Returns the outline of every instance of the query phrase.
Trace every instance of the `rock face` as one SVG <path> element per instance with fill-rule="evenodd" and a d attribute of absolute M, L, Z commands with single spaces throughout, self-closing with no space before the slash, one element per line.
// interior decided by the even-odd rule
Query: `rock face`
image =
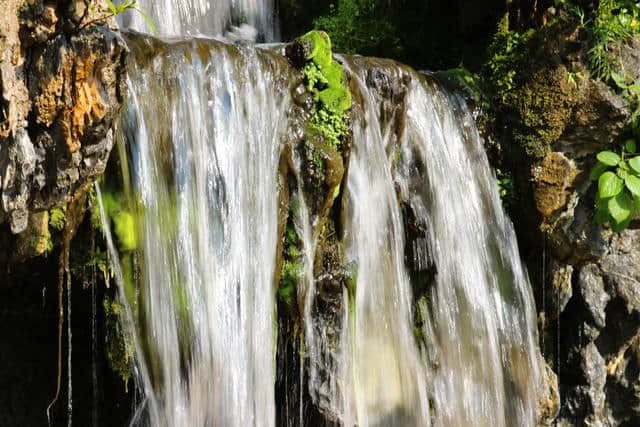
<path fill-rule="evenodd" d="M 573 289 L 578 292 L 567 306 L 561 317 L 561 335 L 565 341 L 561 353 L 567 360 L 561 360 L 561 387 L 564 397 L 563 407 L 559 421 L 563 425 L 574 425 L 583 420 L 590 425 L 612 426 L 617 425 L 636 425 L 640 419 L 640 265 L 638 257 L 640 253 L 640 230 L 627 230 L 606 239 L 607 253 L 596 261 L 584 264 L 573 277 Z"/>
<path fill-rule="evenodd" d="M 104 24 L 112 23 L 97 5 L 89 9 L 83 1 L 46 2 L 34 0 L 10 0 L 3 4 L 3 14 L 0 20 L 0 83 L 2 94 L 0 101 L 0 224 L 7 223 L 12 234 L 21 233 L 28 228 L 30 213 L 43 211 L 64 204 L 73 192 L 89 183 L 104 170 L 113 142 L 111 125 L 119 109 L 119 96 L 124 48 L 117 34 Z"/>
<path fill-rule="evenodd" d="M 595 223 L 594 210 L 596 185 L 588 178 L 597 153 L 613 147 L 630 132 L 630 110 L 628 102 L 605 84 L 592 78 L 588 70 L 588 44 L 576 28 L 565 22 L 559 26 L 540 30 L 541 37 L 533 37 L 518 67 L 521 77 L 514 89 L 492 108 L 497 125 L 494 129 L 514 178 L 519 201 L 511 209 L 522 252 L 528 262 L 538 305 L 542 344 L 548 361 L 558 378 L 561 400 L 558 414 L 541 418 L 542 425 L 550 425 L 554 416 L 558 425 L 586 425 L 601 426 L 640 425 L 640 231 L 637 219 L 624 232 L 616 233 Z M 633 39 L 611 49 L 620 59 L 619 65 L 640 83 L 640 41 Z"/>

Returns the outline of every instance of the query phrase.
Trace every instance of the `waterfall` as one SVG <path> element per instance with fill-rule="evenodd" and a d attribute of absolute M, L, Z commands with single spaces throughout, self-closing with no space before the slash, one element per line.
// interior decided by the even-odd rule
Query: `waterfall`
<path fill-rule="evenodd" d="M 438 343 L 430 349 L 437 365 L 432 374 L 437 425 L 509 426 L 514 425 L 536 425 L 536 400 L 541 382 L 541 357 L 536 345 L 535 309 L 530 286 L 520 258 L 512 225 L 503 212 L 494 175 L 491 171 L 474 122 L 463 101 L 428 81 L 414 87 L 409 92 L 405 141 L 401 145 L 397 182 L 418 221 L 426 225 L 428 239 L 421 241 L 423 247 L 413 252 L 419 265 L 431 261 L 437 270 L 435 284 L 428 294 L 431 305 L 432 342 Z"/>
<path fill-rule="evenodd" d="M 426 373 L 412 331 L 411 290 L 408 274 L 404 265 L 404 233 L 401 214 L 392 177 L 391 162 L 387 152 L 389 129 L 385 129 L 380 122 L 378 96 L 366 86 L 366 68 L 358 66 L 357 59 L 347 66 L 362 97 L 361 113 L 355 112 L 353 143 L 347 181 L 346 230 L 345 243 L 349 260 L 357 266 L 355 309 L 353 362 L 356 419 L 348 421 L 348 425 L 373 426 L 429 426 L 429 409 L 427 396 Z"/>
<path fill-rule="evenodd" d="M 179 42 L 165 46 L 165 54 L 143 62 L 152 41 L 129 39 L 136 69 L 128 74 L 132 94 L 124 123 L 131 149 L 133 186 L 141 207 L 140 233 L 142 254 L 141 283 L 144 354 L 149 373 L 147 394 L 151 425 L 186 426 L 223 425 L 227 426 L 274 425 L 274 284 L 277 230 L 277 164 L 287 125 L 288 93 L 278 82 L 288 78 L 273 70 L 284 70 L 283 58 L 265 51 L 201 40 Z"/>
<path fill-rule="evenodd" d="M 299 411 L 286 425 L 314 425 L 322 420 L 304 420 L 304 405 L 313 405 L 332 422 L 350 427 L 534 425 L 541 373 L 532 295 L 510 224 L 502 209 L 495 181 L 472 118 L 462 100 L 439 87 L 433 79 L 390 61 L 341 56 L 354 94 L 350 156 L 342 189 L 341 222 L 347 265 L 354 267 L 354 289 L 341 289 L 339 316 L 323 316 L 315 268 L 318 226 L 305 199 L 301 161 L 291 149 L 297 186 L 291 193 L 293 224 L 301 242 L 303 270 L 297 288 L 301 327 Z M 275 426 L 278 401 L 275 390 L 278 315 L 276 301 L 279 236 L 279 168 L 283 150 L 301 137 L 292 133 L 293 90 L 302 78 L 278 48 L 210 39 L 244 23 L 257 29 L 259 40 L 278 40 L 273 1 L 144 0 L 139 3 L 155 22 L 163 40 L 135 33 L 125 36 L 131 52 L 126 73 L 129 93 L 118 128 L 119 141 L 126 143 L 128 203 L 138 237 L 133 262 L 115 270 L 120 293 L 128 314 L 126 325 L 135 342 L 136 382 L 145 398 L 135 421 L 154 426 Z M 120 18 L 122 26 L 148 33 L 140 16 L 132 14 Z M 110 258 L 118 257 L 108 233 Z M 101 203 L 103 222 L 109 222 Z"/>
<path fill-rule="evenodd" d="M 277 41 L 279 37 L 275 0 L 141 0 L 137 2 L 141 10 L 154 24 L 160 36 L 214 36 L 249 26 L 257 33 L 253 33 L 250 29 L 245 30 L 255 37 L 267 42 Z M 148 34 L 150 30 L 142 14 L 132 11 L 120 17 L 121 23 L 124 27 Z"/>

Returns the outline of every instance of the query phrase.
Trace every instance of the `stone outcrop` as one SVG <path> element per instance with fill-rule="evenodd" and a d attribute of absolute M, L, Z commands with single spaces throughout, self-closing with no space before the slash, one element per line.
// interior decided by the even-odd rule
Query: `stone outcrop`
<path fill-rule="evenodd" d="M 636 425 L 640 423 L 640 261 L 640 235 L 637 220 L 632 222 L 627 230 L 617 233 L 596 223 L 594 216 L 596 186 L 589 177 L 597 152 L 614 147 L 630 133 L 631 110 L 628 102 L 611 87 L 591 77 L 588 70 L 588 42 L 572 22 L 562 21 L 533 35 L 517 67 L 519 78 L 515 87 L 496 105 L 491 106 L 489 114 L 490 126 L 503 151 L 502 165 L 513 173 L 517 202 L 510 207 L 522 253 L 528 262 L 538 306 L 543 351 L 558 380 L 561 398 L 559 411 L 554 415 L 542 405 L 541 425 L 551 425 L 553 417 L 558 426 L 591 425 L 603 426 Z M 611 51 L 619 58 L 618 68 L 626 70 L 628 77 L 640 82 L 640 40 L 632 39 L 614 46 Z"/>
<path fill-rule="evenodd" d="M 121 72 L 124 55 L 124 46 L 114 28 L 114 20 L 103 12 L 100 3 L 79 1 L 45 2 L 41 0 L 10 0 L 2 5 L 4 10 L 0 22 L 0 84 L 2 92 L 0 103 L 0 223 L 4 233 L 21 233 L 31 227 L 30 214 L 40 212 L 63 205 L 77 189 L 85 186 L 103 172 L 114 141 L 111 125 L 119 109 Z"/>

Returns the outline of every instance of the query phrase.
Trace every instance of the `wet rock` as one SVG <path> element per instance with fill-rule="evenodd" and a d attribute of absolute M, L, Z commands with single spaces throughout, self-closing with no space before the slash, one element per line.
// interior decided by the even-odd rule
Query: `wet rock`
<path fill-rule="evenodd" d="M 14 234 L 24 231 L 28 227 L 30 213 L 46 210 L 63 204 L 76 189 L 86 185 L 103 172 L 113 144 L 111 126 L 119 109 L 120 102 L 121 66 L 125 49 L 118 35 L 105 25 L 114 25 L 114 20 L 100 20 L 107 15 L 100 8 L 86 9 L 86 3 L 82 1 L 59 3 L 32 0 L 27 2 L 9 1 L 0 22 L 0 80 L 2 92 L 0 105 L 0 220 L 8 221 L 10 232 Z"/>
<path fill-rule="evenodd" d="M 568 196 L 567 189 L 572 186 L 575 179 L 579 172 L 572 161 L 566 157 L 561 153 L 555 152 L 547 155 L 540 166 L 534 173 L 534 178 L 536 181 L 536 203 L 538 211 L 545 217 L 549 217 L 555 212 L 561 209 L 566 205 Z"/>
<path fill-rule="evenodd" d="M 560 396 L 558 388 L 558 382 L 556 374 L 553 371 L 546 363 L 543 363 L 545 370 L 543 374 L 543 383 L 544 391 L 540 393 L 538 404 L 538 413 L 537 417 L 538 421 L 538 426 L 550 426 L 557 416 L 560 406 Z"/>
<path fill-rule="evenodd" d="M 595 264 L 588 264 L 581 269 L 579 275 L 579 283 L 578 287 L 583 300 L 587 309 L 590 313 L 595 324 L 599 328 L 604 328 L 605 324 L 605 309 L 608 303 L 611 298 L 605 291 L 604 283 L 599 270 Z"/>
<path fill-rule="evenodd" d="M 565 265 L 557 264 L 552 267 L 551 276 L 551 295 L 549 295 L 549 300 L 548 305 L 551 309 L 550 318 L 554 318 L 557 314 L 562 312 L 573 295 L 572 282 L 572 277 L 574 269 L 572 265 Z"/>

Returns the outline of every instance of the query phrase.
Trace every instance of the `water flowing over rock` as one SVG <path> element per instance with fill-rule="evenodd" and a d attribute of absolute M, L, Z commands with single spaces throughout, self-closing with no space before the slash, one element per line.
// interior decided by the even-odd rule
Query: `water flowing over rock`
<path fill-rule="evenodd" d="M 121 121 L 123 142 L 127 142 L 132 202 L 138 230 L 140 255 L 131 274 L 124 273 L 120 285 L 129 307 L 129 325 L 135 333 L 138 381 L 146 397 L 141 417 L 156 425 L 275 425 L 278 418 L 283 425 L 407 426 L 476 424 L 535 425 L 539 395 L 544 394 L 542 360 L 536 345 L 535 319 L 528 280 L 520 261 L 511 225 L 502 212 L 494 180 L 472 119 L 461 100 L 447 93 L 431 78 L 393 62 L 354 57 L 336 57 L 345 67 L 353 96 L 350 132 L 339 147 L 329 147 L 304 124 L 315 112 L 314 103 L 306 102 L 303 70 L 297 65 L 296 46 L 256 47 L 202 39 L 163 41 L 130 35 L 129 96 Z M 286 293 L 284 278 L 294 287 L 293 297 Z"/>
<path fill-rule="evenodd" d="M 215 36 L 227 33 L 238 38 L 271 42 L 279 39 L 279 34 L 277 22 L 277 14 L 275 6 L 276 0 L 218 0 L 214 1 L 204 0 L 142 0 L 138 2 L 141 9 L 155 25 L 160 36 Z M 138 13 L 125 14 L 120 20 L 127 28 L 146 33 L 150 33 L 150 29 L 146 20 Z"/>

